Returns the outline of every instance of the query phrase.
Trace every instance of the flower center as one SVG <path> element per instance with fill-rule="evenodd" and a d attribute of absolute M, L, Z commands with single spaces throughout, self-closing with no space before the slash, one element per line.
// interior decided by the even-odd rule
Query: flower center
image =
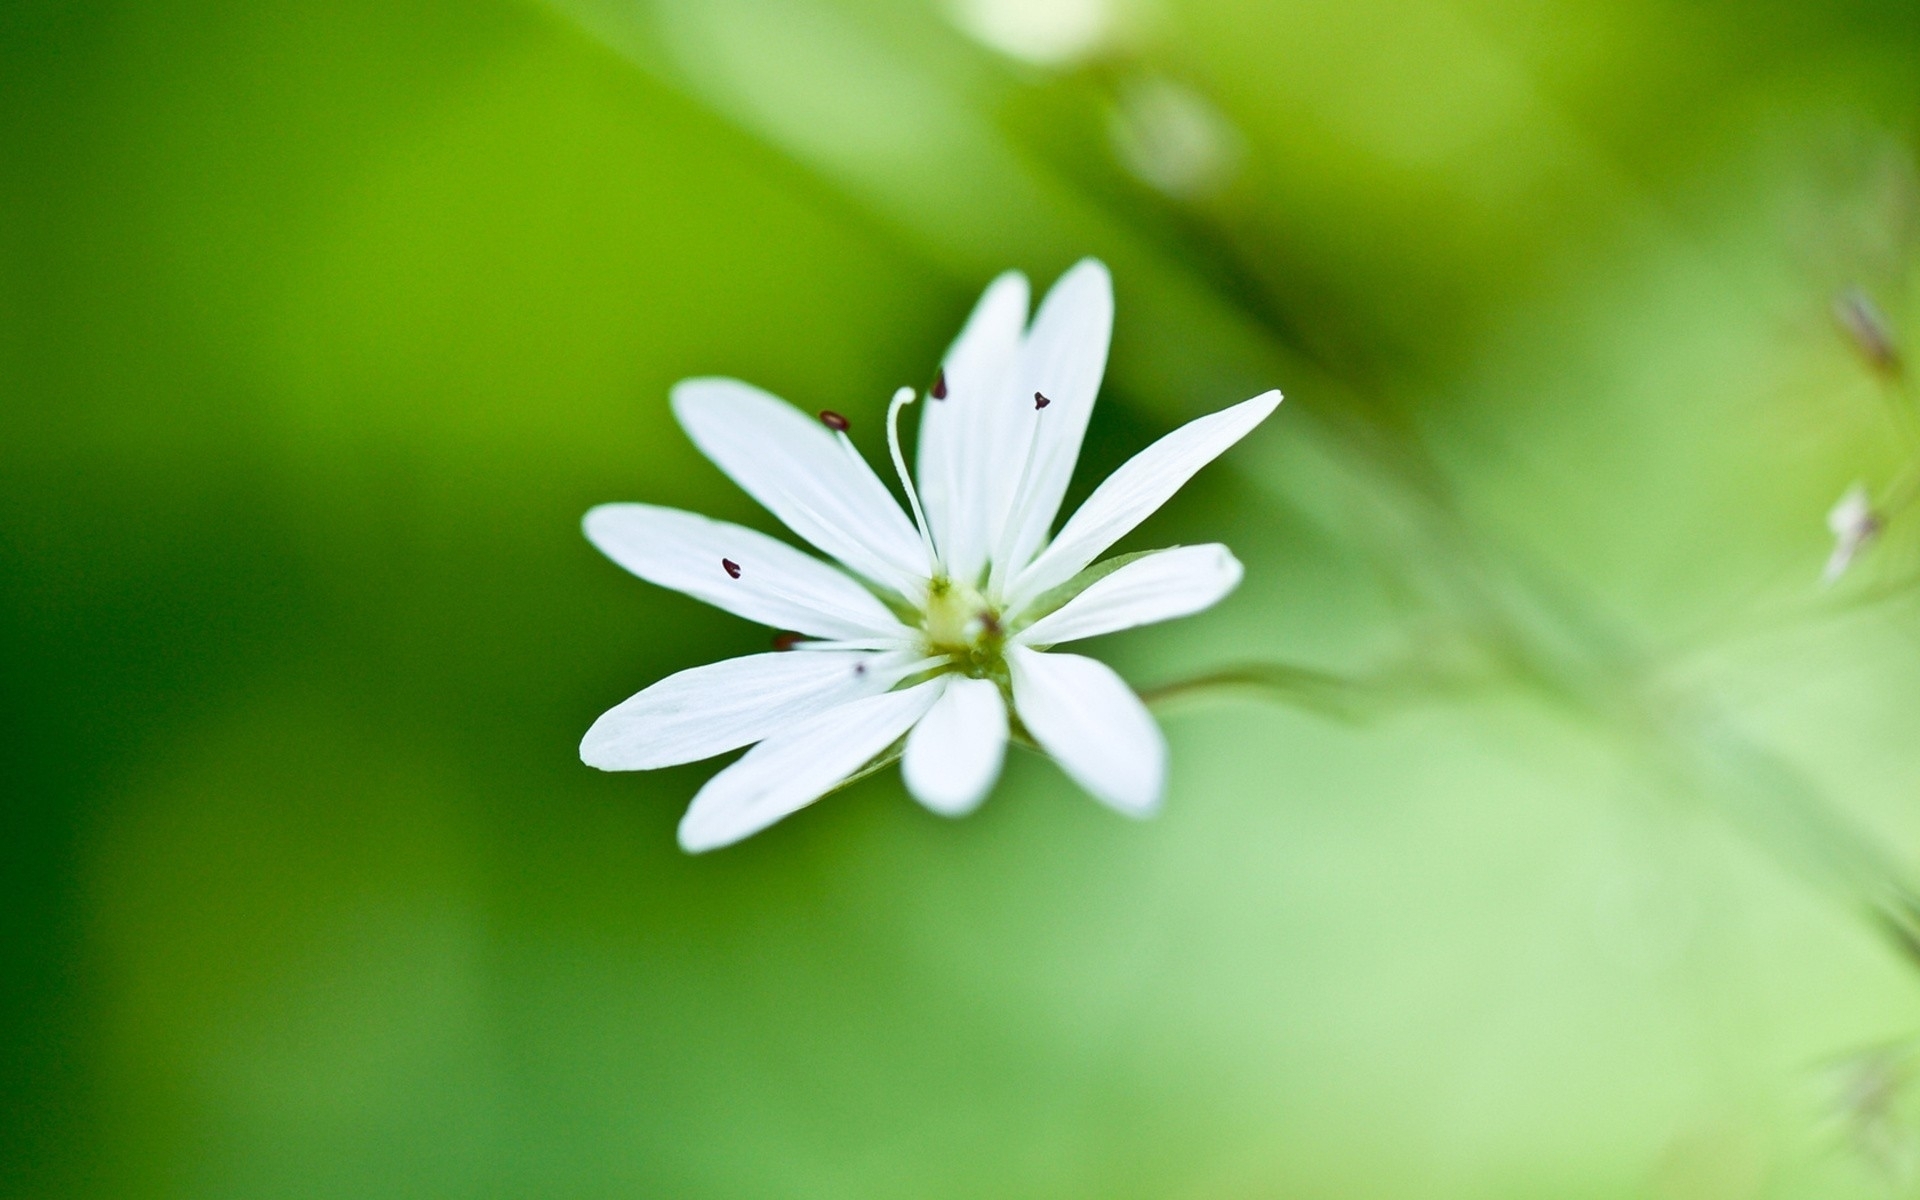
<path fill-rule="evenodd" d="M 956 667 L 975 677 L 992 678 L 1000 674 L 1005 635 L 1001 613 L 973 586 L 940 577 L 930 583 L 922 624 L 927 653 L 932 656 L 950 656 Z"/>

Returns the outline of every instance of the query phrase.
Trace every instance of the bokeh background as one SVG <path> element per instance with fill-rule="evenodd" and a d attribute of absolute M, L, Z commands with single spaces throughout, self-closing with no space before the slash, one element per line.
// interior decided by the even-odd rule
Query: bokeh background
<path fill-rule="evenodd" d="M 1920 859 L 1920 612 L 1914 604 L 1912 339 L 1920 213 L 1920 9 L 1900 0 L 1512 4 L 1509 0 L 966 0 L 947 7 L 893 0 L 7 0 L 0 33 L 0 1195 L 27 1197 L 1879 1197 L 1911 1193 L 1920 1161 L 1910 1084 L 1920 1012 L 1906 865 Z M 1227 540 L 1249 566 L 1242 590 L 1207 618 L 1113 637 L 1098 650 L 1145 688 L 1252 661 L 1276 687 L 1195 695 L 1164 711 L 1175 767 L 1163 816 L 1122 821 L 1024 753 L 977 817 L 944 822 L 878 775 L 730 851 L 690 859 L 672 827 L 709 766 L 605 776 L 577 763 L 576 739 L 598 712 L 666 672 L 763 646 L 767 633 L 621 574 L 578 535 L 590 504 L 647 499 L 772 527 L 672 426 L 664 394 L 682 375 L 725 372 L 850 416 L 868 451 L 891 389 L 924 382 L 983 282 L 1010 265 L 1044 283 L 1085 253 L 1112 264 L 1119 298 L 1114 357 L 1077 489 L 1179 421 L 1279 385 L 1283 410 L 1131 541 Z M 1830 589 L 1827 509 L 1856 480 L 1881 504 L 1885 528 Z"/>

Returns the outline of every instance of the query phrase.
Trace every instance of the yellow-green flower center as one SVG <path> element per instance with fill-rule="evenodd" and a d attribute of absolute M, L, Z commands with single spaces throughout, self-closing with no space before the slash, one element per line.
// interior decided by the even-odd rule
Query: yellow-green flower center
<path fill-rule="evenodd" d="M 1004 672 L 1002 657 L 1006 633 L 1001 613 L 975 587 L 939 577 L 931 583 L 922 621 L 923 636 L 928 655 L 950 657 L 956 667 L 977 678 L 995 678 Z"/>

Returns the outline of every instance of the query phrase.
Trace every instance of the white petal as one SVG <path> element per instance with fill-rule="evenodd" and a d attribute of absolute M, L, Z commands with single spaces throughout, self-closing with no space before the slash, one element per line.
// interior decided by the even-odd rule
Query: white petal
<path fill-rule="evenodd" d="M 1166 747 L 1163 735 L 1146 708 L 1114 671 L 1096 660 L 1073 654 L 1045 653 L 1017 646 L 1008 649 L 1015 708 L 1025 728 L 1077 783 L 1101 801 L 1129 816 L 1148 816 L 1159 807 L 1165 781 Z"/>
<path fill-rule="evenodd" d="M 697 447 L 732 479 L 796 533 L 866 578 L 910 597 L 929 571 L 925 553 L 914 526 L 866 460 L 850 452 L 820 421 L 776 397 L 733 379 L 688 379 L 674 386 L 671 402 L 677 418 Z"/>
<path fill-rule="evenodd" d="M 987 680 L 950 676 L 942 696 L 914 728 L 907 740 L 902 767 L 904 779 L 910 793 L 931 811 L 950 817 L 962 816 L 976 809 L 994 785 L 1002 766 L 1008 735 L 1007 711 L 998 686 Z"/>
<path fill-rule="evenodd" d="M 795 651 L 752 655 L 688 669 L 661 680 L 601 715 L 583 738 L 579 752 L 584 763 L 605 770 L 648 770 L 706 758 L 756 742 L 829 707 L 886 691 L 917 666 L 913 652 Z"/>
<path fill-rule="evenodd" d="M 1243 576 L 1243 567 L 1226 547 L 1218 543 L 1168 549 L 1138 558 L 1102 577 L 1061 607 L 1015 635 L 1015 643 L 1044 647 L 1189 615 L 1211 607 L 1235 588 Z"/>
<path fill-rule="evenodd" d="M 679 825 L 679 844 L 691 853 L 729 845 L 772 824 L 812 802 L 860 768 L 908 731 L 940 695 L 943 684 L 938 678 L 904 690 L 867 697 L 821 711 L 757 745 L 701 788 Z"/>
<path fill-rule="evenodd" d="M 587 513 L 582 524 L 589 540 L 623 568 L 652 583 L 674 589 L 756 622 L 817 637 L 906 641 L 912 635 L 877 598 L 843 572 L 771 537 L 753 530 L 675 509 L 635 503 L 599 505 Z M 738 571 L 737 579 L 725 566 L 730 562 Z"/>
<path fill-rule="evenodd" d="M 1005 562 L 994 564 L 1007 582 L 1027 563 L 1049 532 L 1073 473 L 1106 363 L 1113 316 L 1112 281 L 1103 263 L 1087 258 L 1065 273 L 1046 296 L 1036 314 L 1011 377 L 1010 402 L 1018 415 L 1019 449 L 992 465 L 1006 483 L 1011 500 L 993 552 L 1010 549 Z M 1045 409 L 1036 408 L 1036 392 L 1048 400 Z M 1023 473 L 1029 474 L 1024 488 L 1012 495 Z M 1026 466 L 1029 440 L 1033 440 L 1032 465 Z"/>
<path fill-rule="evenodd" d="M 1059 535 L 1021 574 L 1009 590 L 1009 603 L 1015 608 L 1073 577 L 1160 507 L 1199 470 L 1237 442 L 1274 411 L 1282 399 L 1278 390 L 1269 392 L 1195 420 L 1166 435 L 1121 466 L 1096 489 L 1066 523 Z"/>
<path fill-rule="evenodd" d="M 1030 289 L 1024 274 L 1008 271 L 989 284 L 942 363 L 946 397 L 927 397 L 922 406 L 916 466 L 921 499 L 935 540 L 950 575 L 972 583 L 986 562 L 990 497 L 983 482 L 1000 440 L 1010 439 L 1013 431 L 1006 421 L 995 419 L 1005 406 L 1006 378 L 1018 352 L 1027 319 Z"/>

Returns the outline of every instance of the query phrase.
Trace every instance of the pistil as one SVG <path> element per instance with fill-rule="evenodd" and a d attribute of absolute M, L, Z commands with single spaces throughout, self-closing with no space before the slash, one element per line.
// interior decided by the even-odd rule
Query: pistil
<path fill-rule="evenodd" d="M 930 586 L 923 627 L 926 651 L 930 655 L 943 657 L 969 675 L 984 678 L 994 677 L 999 669 L 1004 646 L 1004 624 L 998 611 L 973 587 L 941 577 Z"/>
<path fill-rule="evenodd" d="M 932 538 L 925 515 L 911 476 L 906 467 L 898 430 L 899 411 L 916 399 L 913 389 L 903 386 L 897 390 L 891 401 L 887 416 L 887 430 L 890 456 L 910 506 L 929 563 L 929 578 L 938 579 L 944 572 Z M 939 384 L 944 391 L 944 376 Z"/>

